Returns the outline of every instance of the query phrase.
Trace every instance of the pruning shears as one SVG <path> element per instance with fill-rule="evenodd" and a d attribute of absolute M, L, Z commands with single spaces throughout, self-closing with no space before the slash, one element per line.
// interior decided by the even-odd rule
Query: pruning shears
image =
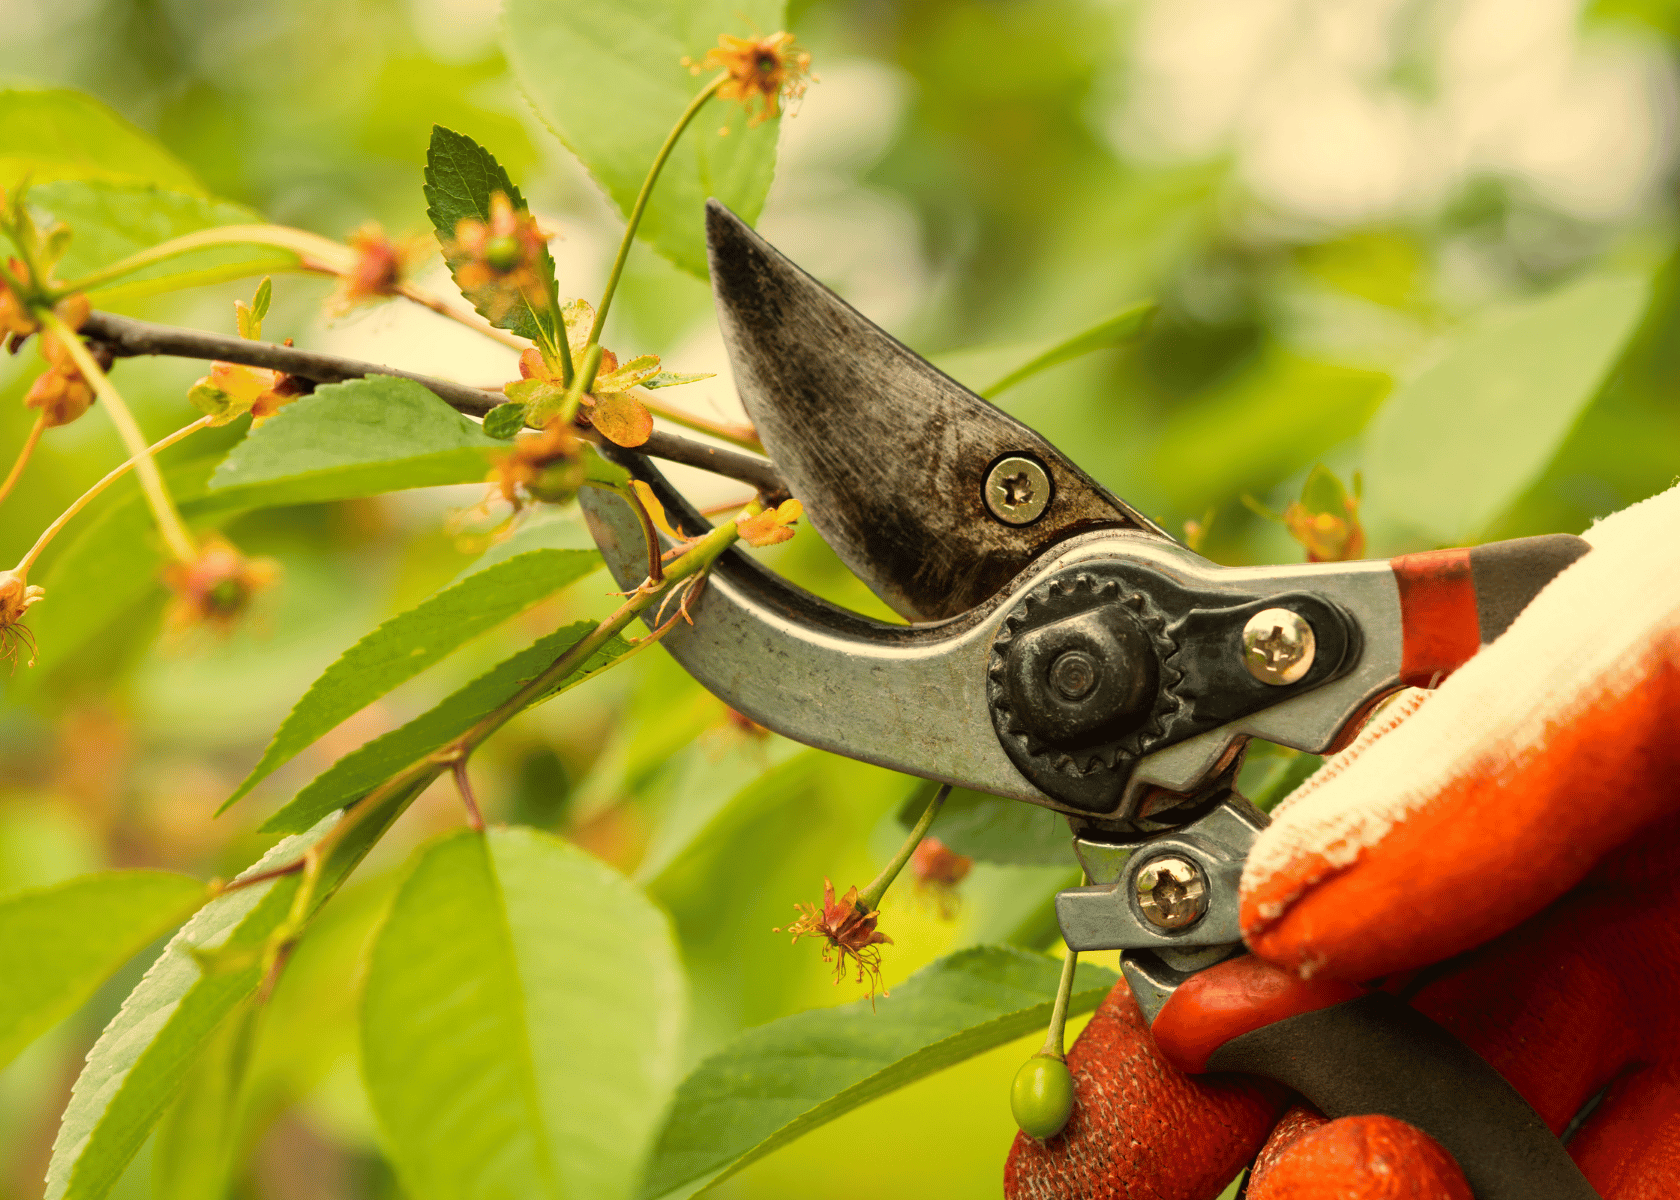
<path fill-rule="evenodd" d="M 1245 955 L 1238 925 L 1238 885 L 1246 854 L 1268 819 L 1233 787 L 1251 737 L 1321 754 L 1347 743 L 1379 701 L 1404 685 L 1431 686 L 1499 635 L 1548 581 L 1589 547 L 1563 534 L 1375 561 L 1232 568 L 1212 564 L 1098 484 L 1046 439 L 943 374 L 817 282 L 714 200 L 707 210 L 711 279 L 737 388 L 768 453 L 818 532 L 852 571 L 910 624 L 870 620 L 808 594 L 734 549 L 663 645 L 697 680 L 732 707 L 789 739 L 914 775 L 1065 813 L 1089 883 L 1059 893 L 1056 913 L 1070 949 L 1121 949 L 1123 972 L 1159 1043 L 1171 1040 L 1188 1068 L 1256 1073 L 1294 1088 L 1329 1116 L 1380 1113 L 1411 1121 L 1452 1152 L 1481 1200 L 1562 1200 L 1595 1194 L 1543 1121 L 1494 1069 L 1441 1028 L 1386 991 L 1300 981 Z M 647 569 L 642 524 L 615 494 L 588 489 L 582 502 L 594 536 L 619 584 L 634 588 Z M 612 450 L 613 457 L 649 486 L 682 532 L 698 535 L 710 527 L 641 454 Z"/>

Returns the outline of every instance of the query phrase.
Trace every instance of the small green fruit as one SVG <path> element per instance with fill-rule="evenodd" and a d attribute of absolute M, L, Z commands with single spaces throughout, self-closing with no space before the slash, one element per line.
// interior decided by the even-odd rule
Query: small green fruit
<path fill-rule="evenodd" d="M 1074 1092 L 1072 1076 L 1064 1060 L 1046 1054 L 1037 1054 L 1024 1063 L 1014 1079 L 1011 1090 L 1011 1107 L 1018 1126 L 1030 1136 L 1042 1140 L 1055 1136 L 1066 1126 L 1072 1111 Z"/>
<path fill-rule="evenodd" d="M 523 249 L 518 238 L 510 234 L 489 239 L 484 246 L 484 261 L 495 271 L 505 273 L 519 265 L 522 257 Z"/>

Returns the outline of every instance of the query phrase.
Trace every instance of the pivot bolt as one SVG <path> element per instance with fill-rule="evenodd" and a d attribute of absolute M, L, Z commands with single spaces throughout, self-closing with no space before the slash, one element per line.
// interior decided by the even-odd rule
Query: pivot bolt
<path fill-rule="evenodd" d="M 1275 686 L 1292 684 L 1302 679 L 1313 665 L 1316 649 L 1316 640 L 1311 625 L 1295 611 L 1282 608 L 1268 608 L 1257 613 L 1247 621 L 1242 632 L 1243 661 L 1250 674 L 1262 683 Z"/>
<path fill-rule="evenodd" d="M 1147 860 L 1133 878 L 1139 910 L 1149 923 L 1162 930 L 1177 930 L 1185 928 L 1200 920 L 1207 910 L 1208 892 L 1206 879 L 1199 867 L 1189 859 L 1176 855 L 1167 855 Z"/>
<path fill-rule="evenodd" d="M 1051 666 L 1049 676 L 1051 684 L 1062 697 L 1070 701 L 1076 701 L 1084 698 L 1096 687 L 1098 676 L 1098 666 L 1092 656 L 1080 650 L 1070 650 L 1059 656 Z"/>
<path fill-rule="evenodd" d="M 1011 525 L 1026 525 L 1038 519 L 1048 506 L 1052 493 L 1052 484 L 1044 467 L 1035 459 L 1014 455 L 1002 459 L 992 466 L 985 481 L 984 497 L 987 508 L 997 519 Z"/>

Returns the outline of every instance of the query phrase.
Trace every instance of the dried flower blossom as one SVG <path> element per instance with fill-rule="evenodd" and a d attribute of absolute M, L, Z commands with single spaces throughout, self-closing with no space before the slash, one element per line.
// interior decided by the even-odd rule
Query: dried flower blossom
<path fill-rule="evenodd" d="M 27 584 L 25 576 L 16 571 L 0 572 L 0 661 L 8 661 L 15 667 L 20 648 L 29 651 L 28 665 L 33 667 L 35 660 L 35 643 L 32 633 L 21 623 L 28 608 L 43 599 L 45 591 L 41 587 Z"/>
<path fill-rule="evenodd" d="M 14 352 L 23 339 L 35 332 L 40 327 L 21 298 L 14 294 L 7 284 L 0 280 L 0 343 L 6 343 Z M 22 282 L 27 279 L 27 268 L 18 258 L 10 257 L 7 264 L 12 277 Z"/>
<path fill-rule="evenodd" d="M 880 983 L 881 954 L 878 945 L 892 943 L 892 938 L 876 930 L 880 910 L 863 911 L 857 903 L 859 889 L 854 885 L 836 902 L 833 883 L 826 878 L 822 905 L 795 903 L 801 914 L 787 929 L 795 942 L 806 935 L 823 940 L 823 961 L 834 963 L 836 985 L 846 976 L 848 959 L 857 965 L 857 982 L 869 981 L 871 999 Z M 783 932 L 779 927 L 772 932 Z"/>
<path fill-rule="evenodd" d="M 780 114 L 780 100 L 797 100 L 805 91 L 810 80 L 811 56 L 797 45 L 794 35 L 784 31 L 757 38 L 743 38 L 725 34 L 719 36 L 717 47 L 710 49 L 698 63 L 686 58 L 682 61 L 696 75 L 703 70 L 722 69 L 728 76 L 716 93 L 720 98 L 737 101 L 751 114 L 748 123 L 751 127 Z M 752 103 L 755 98 L 762 102 L 759 111 L 752 115 Z"/>
<path fill-rule="evenodd" d="M 257 594 L 278 581 L 279 565 L 269 558 L 247 558 L 224 539 L 212 538 L 204 541 L 197 559 L 191 562 L 176 562 L 164 570 L 164 582 L 176 594 L 166 621 L 176 632 L 202 625 L 226 632 L 242 617 Z"/>
<path fill-rule="evenodd" d="M 528 209 L 515 209 L 506 193 L 492 194 L 488 221 L 465 217 L 456 223 L 455 235 L 444 248 L 458 287 L 493 320 L 500 320 L 522 300 L 534 308 L 546 308 L 549 303 L 548 289 L 539 269 L 550 233 L 542 229 Z"/>
<path fill-rule="evenodd" d="M 495 464 L 488 478 L 501 498 L 518 508 L 530 499 L 559 503 L 568 502 L 582 485 L 587 467 L 580 452 L 581 444 L 575 433 L 556 418 L 539 432 L 520 436 Z"/>
<path fill-rule="evenodd" d="M 1361 493 L 1361 476 L 1355 472 L 1351 493 L 1332 472 L 1318 464 L 1308 476 L 1299 499 L 1290 503 L 1281 515 L 1273 513 L 1249 497 L 1244 497 L 1245 504 L 1262 516 L 1284 524 L 1291 536 L 1307 550 L 1308 562 L 1350 561 L 1361 558 L 1365 554 L 1366 536 L 1358 517 Z"/>
<path fill-rule="evenodd" d="M 39 410 L 44 414 L 46 426 L 50 428 L 69 424 L 83 415 L 94 401 L 95 394 L 91 385 L 83 376 L 69 350 L 56 334 L 45 334 L 39 344 L 40 353 L 49 364 L 49 369 L 37 377 L 24 399 L 25 406 Z M 108 370 L 114 360 L 108 351 L 96 344 L 91 350 L 101 370 Z"/>
<path fill-rule="evenodd" d="M 756 547 L 769 546 L 792 539 L 795 531 L 790 527 L 803 515 L 802 505 L 798 500 L 789 499 L 772 509 L 768 509 L 752 517 L 736 518 L 741 538 Z"/>
<path fill-rule="evenodd" d="M 405 277 L 428 251 L 426 241 L 414 238 L 393 239 L 376 223 L 365 224 L 346 241 L 355 254 L 351 269 L 341 276 L 339 286 L 327 303 L 330 310 L 342 314 L 360 305 L 396 295 Z"/>
<path fill-rule="evenodd" d="M 955 915 L 957 904 L 956 886 L 972 871 L 973 858 L 952 851 L 935 836 L 925 836 L 913 853 L 909 864 L 917 882 L 918 891 L 929 894 L 936 900 L 942 919 L 949 920 Z"/>

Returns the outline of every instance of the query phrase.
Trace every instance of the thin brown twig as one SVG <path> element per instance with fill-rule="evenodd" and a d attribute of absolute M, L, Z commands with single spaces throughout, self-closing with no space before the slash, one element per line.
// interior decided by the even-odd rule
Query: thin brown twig
<path fill-rule="evenodd" d="M 456 757 L 452 765 L 452 772 L 459 795 L 466 810 L 469 827 L 476 832 L 482 833 L 486 827 L 480 807 L 477 802 L 469 776 L 466 754 Z"/>
<path fill-rule="evenodd" d="M 401 282 L 396 287 L 396 294 L 419 305 L 516 350 L 524 349 L 528 343 L 516 335 L 492 325 L 474 310 L 464 309 L 437 295 L 410 282 Z"/>
<path fill-rule="evenodd" d="M 216 895 L 224 895 L 302 871 L 306 861 L 301 857 L 294 861 L 262 871 L 240 876 L 220 887 Z"/>
<path fill-rule="evenodd" d="M 713 436 L 746 450 L 761 454 L 766 452 L 753 425 L 715 420 L 701 416 L 677 405 L 669 403 L 654 393 L 638 393 L 637 398 L 650 412 L 696 431 Z"/>
<path fill-rule="evenodd" d="M 501 393 L 380 365 L 263 342 L 150 323 L 95 310 L 81 328 L 82 336 L 98 341 L 118 357 L 158 355 L 237 363 L 281 371 L 322 385 L 377 375 L 391 375 L 421 384 L 460 412 L 480 417 L 507 399 Z M 764 459 L 722 447 L 707 445 L 658 429 L 636 450 L 649 456 L 694 467 L 748 483 L 771 500 L 787 497 L 787 486 L 773 464 Z M 596 444 L 607 444 L 607 439 L 592 428 L 579 431 Z"/>
<path fill-rule="evenodd" d="M 710 517 L 738 510 L 752 497 L 742 497 L 726 503 L 710 505 L 697 510 L 703 517 Z"/>
<path fill-rule="evenodd" d="M 614 489 L 616 494 L 627 500 L 637 517 L 642 529 L 648 553 L 648 579 L 657 584 L 662 583 L 664 578 L 662 562 L 663 556 L 661 552 L 657 532 L 651 519 L 634 487 L 622 490 Z"/>

